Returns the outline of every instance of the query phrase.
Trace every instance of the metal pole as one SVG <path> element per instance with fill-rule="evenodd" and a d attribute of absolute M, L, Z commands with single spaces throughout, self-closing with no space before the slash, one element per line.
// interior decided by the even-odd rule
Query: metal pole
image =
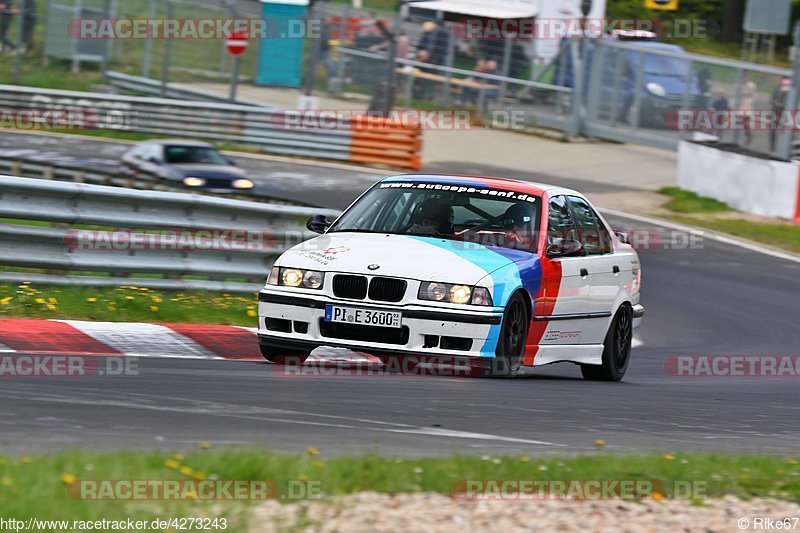
<path fill-rule="evenodd" d="M 503 77 L 509 77 L 511 59 L 512 55 L 513 40 L 510 36 L 506 36 L 504 43 L 503 57 L 503 61 L 501 69 L 501 73 Z M 498 99 L 498 103 L 501 107 L 506 95 L 507 83 L 504 79 L 500 85 Z"/>
<path fill-rule="evenodd" d="M 20 82 L 22 51 L 23 39 L 22 39 L 24 28 L 24 18 L 26 13 L 27 7 L 25 0 L 22 0 L 21 7 L 18 17 L 15 53 L 13 71 L 13 84 L 19 84 Z"/>
<path fill-rule="evenodd" d="M 148 38 L 145 42 L 145 47 L 142 68 L 142 77 L 149 78 L 152 64 L 153 46 L 154 38 Z M 148 19 L 153 21 L 156 17 L 156 0 L 149 0 L 148 5 Z"/>
<path fill-rule="evenodd" d="M 322 35 L 318 35 L 313 38 L 311 50 L 311 56 L 309 59 L 309 65 L 304 88 L 304 96 L 312 96 L 314 83 L 316 76 L 317 67 L 322 45 Z M 319 13 L 324 13 L 322 8 L 324 3 L 315 4 L 313 11 L 308 13 L 307 20 L 309 21 Z M 322 30 L 322 25 L 319 25 L 320 31 Z M 306 27 L 311 27 L 308 23 Z"/>
<path fill-rule="evenodd" d="M 394 105 L 394 98 L 396 78 L 395 68 L 397 52 L 397 39 L 399 35 L 403 17 L 403 9 L 404 1 L 400 1 L 395 17 L 394 27 L 387 58 L 387 63 L 386 112 L 390 113 Z"/>
<path fill-rule="evenodd" d="M 168 78 L 171 59 L 171 39 L 166 39 L 164 43 L 164 52 L 162 60 L 160 97 L 166 97 L 167 93 Z M 174 7 L 170 0 L 162 0 L 167 7 L 167 17 L 171 20 L 174 16 Z"/>
<path fill-rule="evenodd" d="M 342 52 L 347 39 L 347 26 L 350 10 L 350 3 L 344 5 L 344 9 L 342 14 L 342 18 L 339 29 L 338 50 L 337 48 L 338 58 L 336 66 L 336 76 L 337 82 L 333 87 L 338 94 L 341 94 L 344 86 L 345 56 Z"/>
<path fill-rule="evenodd" d="M 112 51 L 111 47 L 114 39 L 110 39 L 105 41 L 105 45 L 103 51 L 101 67 L 105 83 L 108 83 L 108 78 L 107 74 Z M 104 16 L 107 20 L 111 19 L 112 5 L 112 0 L 104 0 Z"/>
<path fill-rule="evenodd" d="M 240 56 L 235 56 L 233 59 L 233 73 L 231 83 L 230 94 L 230 98 L 231 102 L 236 102 L 236 95 L 238 86 L 239 76 L 240 60 Z"/>
<path fill-rule="evenodd" d="M 447 23 L 448 42 L 445 65 L 448 67 L 453 67 L 455 53 L 456 41 L 454 26 L 452 23 Z M 446 77 L 445 87 L 444 102 L 449 105 L 451 98 L 451 85 L 452 73 L 448 70 L 445 75 Z"/>

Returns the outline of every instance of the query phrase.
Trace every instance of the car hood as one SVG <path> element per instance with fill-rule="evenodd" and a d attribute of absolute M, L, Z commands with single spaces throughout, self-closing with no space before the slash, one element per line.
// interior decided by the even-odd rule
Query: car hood
<path fill-rule="evenodd" d="M 202 178 L 228 178 L 237 179 L 245 177 L 245 173 L 237 167 L 229 165 L 197 164 L 173 164 L 169 166 L 180 173 L 185 177 L 190 176 Z"/>
<path fill-rule="evenodd" d="M 358 273 L 422 280 L 467 284 L 475 284 L 492 272 L 515 262 L 533 256 L 528 252 L 435 238 L 385 234 L 336 232 L 317 237 L 294 247 L 283 254 L 275 264 L 279 266 L 337 272 Z M 369 265 L 379 265 L 377 269 L 371 270 Z"/>

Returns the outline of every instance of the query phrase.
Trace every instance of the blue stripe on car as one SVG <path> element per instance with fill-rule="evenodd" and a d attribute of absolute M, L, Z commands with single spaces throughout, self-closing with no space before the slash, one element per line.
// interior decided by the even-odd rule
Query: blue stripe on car
<path fill-rule="evenodd" d="M 452 253 L 484 270 L 493 283 L 493 302 L 495 306 L 504 307 L 515 290 L 523 286 L 532 296 L 538 294 L 541 277 L 541 266 L 537 256 L 528 252 L 495 246 L 491 246 L 468 242 L 439 239 L 428 237 L 406 236 L 424 243 L 436 246 Z M 494 358 L 502 324 L 492 325 L 481 349 L 481 356 Z M 516 268 L 511 268 L 509 262 L 513 262 Z"/>

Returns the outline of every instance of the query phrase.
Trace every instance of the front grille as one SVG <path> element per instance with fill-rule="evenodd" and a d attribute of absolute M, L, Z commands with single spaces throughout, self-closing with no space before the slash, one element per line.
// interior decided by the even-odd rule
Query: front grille
<path fill-rule="evenodd" d="M 227 178 L 206 178 L 205 188 L 225 189 L 232 188 L 232 180 Z"/>
<path fill-rule="evenodd" d="M 351 324 L 341 323 L 325 322 L 324 319 L 320 319 L 319 326 L 320 334 L 324 337 L 360 341 L 400 345 L 404 345 L 408 343 L 409 335 L 409 328 L 405 326 L 401 328 L 389 328 Z"/>
<path fill-rule="evenodd" d="M 374 277 L 369 284 L 369 298 L 372 300 L 394 302 L 401 301 L 406 291 L 407 283 L 405 280 L 380 277 Z"/>
<path fill-rule="evenodd" d="M 343 275 L 336 275 L 333 279 L 333 289 L 334 295 L 341 298 L 358 299 L 362 299 L 366 298 L 368 285 L 367 278 L 363 276 Z"/>

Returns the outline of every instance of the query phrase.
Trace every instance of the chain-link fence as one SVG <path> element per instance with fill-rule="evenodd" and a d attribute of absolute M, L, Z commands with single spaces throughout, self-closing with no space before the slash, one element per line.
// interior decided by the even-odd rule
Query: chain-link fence
<path fill-rule="evenodd" d="M 782 110 L 792 110 L 790 70 L 688 53 L 678 45 L 653 42 L 630 42 L 608 38 L 559 40 L 557 58 L 542 69 L 536 56 L 536 41 L 509 34 L 501 39 L 470 36 L 459 22 L 410 20 L 398 15 L 377 15 L 338 4 L 316 3 L 305 22 L 319 20 L 322 31 L 306 34 L 303 72 L 314 71 L 305 86 L 330 97 L 362 102 L 352 106 L 386 109 L 390 99 L 398 107 L 425 110 L 468 110 L 480 119 L 499 109 L 515 116 L 514 125 L 539 126 L 558 129 L 569 135 L 584 135 L 674 149 L 679 140 L 701 135 L 754 152 L 785 159 L 791 149 L 791 128 L 769 125 L 762 118 Z M 220 39 L 113 39 L 109 44 L 107 62 L 110 69 L 157 80 L 229 82 L 233 62 Z M 51 16 L 56 14 L 55 6 L 70 5 L 96 11 L 110 4 L 110 17 L 121 19 L 228 19 L 257 18 L 256 8 L 243 14 L 232 0 L 50 0 Z M 245 80 L 256 77 L 259 44 L 255 39 L 241 60 L 241 75 Z M 391 52 L 396 57 L 391 69 L 387 63 Z"/>
<path fill-rule="evenodd" d="M 788 100 L 791 71 L 784 69 L 687 53 L 679 46 L 653 42 L 629 43 L 604 40 L 584 44 L 583 69 L 587 76 L 584 103 L 586 111 L 585 127 L 588 134 L 635 143 L 648 138 L 653 144 L 671 147 L 680 139 L 702 134 L 708 139 L 716 138 L 717 142 L 736 145 L 754 152 L 782 157 L 782 138 L 792 133 L 778 124 L 769 124 L 773 113 L 777 119 L 781 110 L 795 108 Z M 563 62 L 560 66 L 567 71 L 575 69 Z M 572 71 L 564 77 L 570 80 Z"/>

